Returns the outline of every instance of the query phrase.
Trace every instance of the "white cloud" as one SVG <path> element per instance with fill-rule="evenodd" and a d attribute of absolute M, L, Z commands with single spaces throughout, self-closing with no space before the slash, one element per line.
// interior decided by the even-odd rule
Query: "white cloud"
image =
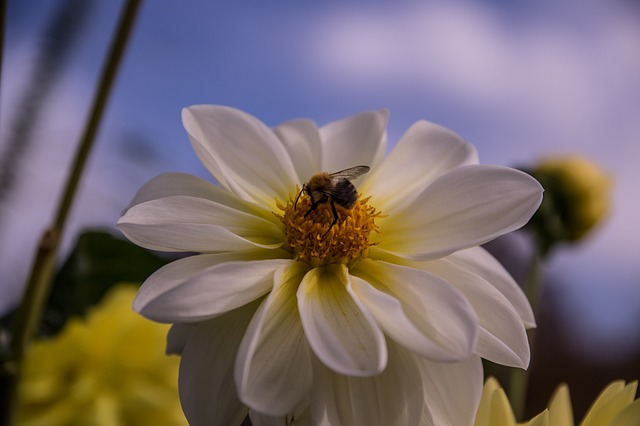
<path fill-rule="evenodd" d="M 326 84 L 357 92 L 394 88 L 413 91 L 417 97 L 438 93 L 455 102 L 495 110 L 506 109 L 528 115 L 528 122 L 552 128 L 557 141 L 550 141 L 549 146 L 555 146 L 559 140 L 583 139 L 592 132 L 593 123 L 611 114 L 612 110 L 622 112 L 622 119 L 628 115 L 628 106 L 618 104 L 629 84 L 638 89 L 637 76 L 640 72 L 640 54 L 636 42 L 640 37 L 640 25 L 621 11 L 593 10 L 593 20 L 583 27 L 549 16 L 526 19 L 520 17 L 517 23 L 479 3 L 455 2 L 423 2 L 380 10 L 361 10 L 357 13 L 332 14 L 318 20 L 311 35 L 311 55 L 303 61 L 308 64 L 308 72 L 316 73 Z M 639 108 L 638 99 L 628 99 L 635 111 Z"/>
<path fill-rule="evenodd" d="M 399 6 L 392 9 L 330 15 L 316 23 L 315 39 L 309 51 L 313 53 L 309 59 L 310 68 L 339 84 L 367 87 L 383 85 L 410 85 L 419 88 L 430 88 L 443 85 L 446 90 L 465 97 L 492 94 L 501 87 L 494 77 L 500 70 L 510 68 L 509 58 L 501 46 L 503 38 L 494 24 L 494 18 L 484 9 L 472 9 L 453 4 L 421 4 L 410 8 Z"/>

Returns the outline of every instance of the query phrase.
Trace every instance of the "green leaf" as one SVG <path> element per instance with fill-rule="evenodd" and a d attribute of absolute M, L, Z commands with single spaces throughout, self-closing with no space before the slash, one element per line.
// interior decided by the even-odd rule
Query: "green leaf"
<path fill-rule="evenodd" d="M 55 277 L 50 296 L 41 321 L 40 334 L 49 335 L 57 333 L 71 316 L 83 316 L 89 308 L 99 302 L 110 287 L 121 282 L 140 283 L 169 260 L 164 258 L 104 231 L 91 230 L 83 233 L 79 236 L 75 247 L 62 267 Z"/>

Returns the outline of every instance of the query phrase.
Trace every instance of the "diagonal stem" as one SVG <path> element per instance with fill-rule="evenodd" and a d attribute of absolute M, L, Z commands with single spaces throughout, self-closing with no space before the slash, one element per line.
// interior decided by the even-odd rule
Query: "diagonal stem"
<path fill-rule="evenodd" d="M 527 370 L 512 368 L 511 370 L 509 388 L 509 397 L 515 416 L 518 421 L 522 421 L 525 414 L 527 391 L 531 366 Z M 540 287 L 542 276 L 542 267 L 543 257 L 540 243 L 537 240 L 534 244 L 534 249 L 527 279 L 524 287 L 524 291 L 532 308 L 535 317 L 537 318 L 539 301 Z M 535 329 L 528 329 L 527 334 L 532 360 L 534 355 Z"/>
<path fill-rule="evenodd" d="M 16 313 L 9 349 L 9 358 L 0 372 L 2 376 L 3 393 L 7 393 L 4 403 L 10 404 L 3 411 L 6 418 L 0 419 L 2 424 L 11 424 L 17 396 L 17 387 L 24 357 L 31 339 L 37 327 L 52 280 L 59 245 L 76 192 L 94 142 L 109 96 L 138 12 L 142 0 L 129 0 L 123 11 L 103 69 L 88 121 L 76 152 L 68 178 L 52 225 L 44 234 L 37 249 L 35 259 L 27 282 L 23 300 Z"/>
<path fill-rule="evenodd" d="M 6 0 L 0 0 L 0 87 L 2 87 L 1 83 L 3 78 L 1 78 L 3 61 L 4 45 L 4 41 L 6 21 L 6 13 L 7 9 L 6 4 Z"/>

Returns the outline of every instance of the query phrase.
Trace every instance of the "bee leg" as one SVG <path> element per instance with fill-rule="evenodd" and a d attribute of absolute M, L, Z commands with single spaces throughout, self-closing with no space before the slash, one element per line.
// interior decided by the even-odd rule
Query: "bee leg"
<path fill-rule="evenodd" d="M 331 206 L 334 219 L 332 223 L 329 228 L 329 231 L 337 222 L 339 217 L 333 199 L 331 199 L 330 204 Z"/>
<path fill-rule="evenodd" d="M 322 237 L 324 237 L 331 229 L 337 222 L 339 217 L 333 199 L 332 200 L 331 198 L 330 203 L 332 210 L 334 220 L 333 221 L 328 229 Z"/>
<path fill-rule="evenodd" d="M 304 217 L 307 217 L 310 213 L 316 209 L 318 205 L 326 201 L 324 200 L 320 200 L 313 202 L 309 209 L 305 214 Z"/>
<path fill-rule="evenodd" d="M 302 194 L 306 189 L 305 185 L 304 184 L 296 199 L 294 205 L 294 210 L 298 209 L 297 208 L 297 203 Z"/>

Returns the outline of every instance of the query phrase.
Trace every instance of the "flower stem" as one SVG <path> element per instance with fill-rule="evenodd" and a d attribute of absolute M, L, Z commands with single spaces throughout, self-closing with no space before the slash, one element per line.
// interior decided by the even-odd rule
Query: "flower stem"
<path fill-rule="evenodd" d="M 515 416 L 518 421 L 522 421 L 525 414 L 527 390 L 529 381 L 530 369 L 525 370 L 512 367 L 511 371 L 509 389 L 509 397 Z M 527 280 L 524 287 L 524 291 L 532 308 L 535 317 L 537 318 L 540 289 L 540 285 L 542 274 L 542 264 L 543 258 L 541 245 L 537 240 L 534 244 L 534 249 Z M 530 349 L 533 358 L 535 335 L 535 329 L 528 329 L 527 333 Z"/>
<path fill-rule="evenodd" d="M 2 87 L 1 83 L 3 78 L 1 78 L 3 61 L 4 45 L 4 41 L 6 21 L 6 13 L 7 9 L 6 4 L 6 0 L 0 0 L 0 87 Z"/>
<path fill-rule="evenodd" d="M 59 245 L 89 154 L 94 144 L 96 134 L 130 35 L 142 0 L 129 0 L 123 11 L 103 69 L 88 121 L 73 160 L 72 167 L 61 197 L 53 223 L 49 229 L 45 231 L 40 241 L 27 283 L 22 301 L 15 314 L 9 350 L 8 359 L 4 364 L 1 371 L 4 399 L 9 405 L 2 410 L 6 418 L 1 419 L 0 424 L 12 424 L 17 396 L 17 388 L 24 357 L 30 341 L 36 330 L 52 282 Z"/>

